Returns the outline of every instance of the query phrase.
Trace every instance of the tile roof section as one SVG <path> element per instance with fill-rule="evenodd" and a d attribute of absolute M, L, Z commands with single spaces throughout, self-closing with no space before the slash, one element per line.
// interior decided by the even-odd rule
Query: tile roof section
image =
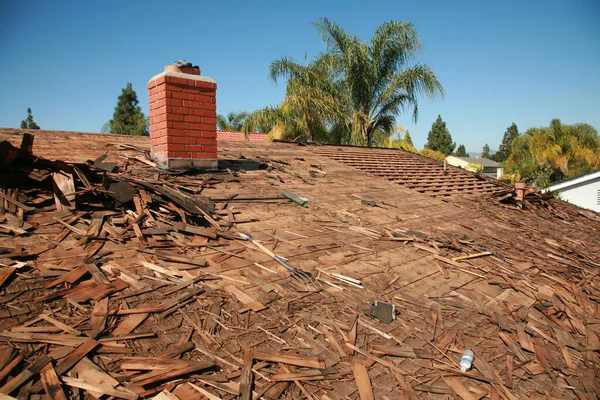
<path fill-rule="evenodd" d="M 238 141 L 245 141 L 244 133 L 239 131 L 217 131 L 217 140 Z M 262 142 L 266 141 L 267 137 L 267 133 L 250 133 L 248 136 L 248 141 L 253 142 Z"/>
<path fill-rule="evenodd" d="M 443 164 L 435 160 L 402 150 L 392 149 L 383 149 L 337 146 L 323 146 L 315 148 L 315 152 L 353 167 L 368 174 L 385 178 L 390 181 L 432 196 L 446 196 L 458 194 L 492 193 L 507 187 L 504 183 L 490 178 L 448 165 L 445 171 Z"/>

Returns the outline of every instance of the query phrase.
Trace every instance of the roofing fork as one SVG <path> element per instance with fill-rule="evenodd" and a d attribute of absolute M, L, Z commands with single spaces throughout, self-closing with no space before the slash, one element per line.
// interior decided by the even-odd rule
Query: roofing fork
<path fill-rule="evenodd" d="M 282 257 L 277 255 L 270 250 L 259 243 L 250 235 L 239 232 L 236 232 L 240 237 L 249 241 L 266 254 L 268 255 L 278 262 L 291 272 L 291 277 L 309 289 L 318 291 L 322 289 L 321 283 L 316 279 L 312 273 L 304 271 L 291 265 L 285 261 Z"/>
<path fill-rule="evenodd" d="M 281 258 L 280 256 L 275 255 L 274 259 L 290 271 L 292 277 L 309 289 L 320 290 L 322 287 L 321 283 L 314 277 L 312 273 L 304 271 L 298 268 L 292 266 Z"/>

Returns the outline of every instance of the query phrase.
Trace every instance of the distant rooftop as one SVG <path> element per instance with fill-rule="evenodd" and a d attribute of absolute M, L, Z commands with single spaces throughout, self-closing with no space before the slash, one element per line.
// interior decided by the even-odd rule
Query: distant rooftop
<path fill-rule="evenodd" d="M 243 132 L 237 131 L 229 131 L 217 130 L 217 139 L 219 140 L 242 141 L 246 140 Z M 249 133 L 247 139 L 248 141 L 253 142 L 262 142 L 266 141 L 267 137 L 267 133 Z"/>
<path fill-rule="evenodd" d="M 482 165 L 484 167 L 498 167 L 499 165 L 498 163 L 492 160 L 485 158 L 462 157 L 453 156 L 456 158 L 464 161 L 470 163 Z"/>

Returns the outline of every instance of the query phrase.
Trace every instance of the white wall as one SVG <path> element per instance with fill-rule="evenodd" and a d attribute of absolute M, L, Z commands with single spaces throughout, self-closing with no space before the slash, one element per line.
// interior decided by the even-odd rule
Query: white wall
<path fill-rule="evenodd" d="M 497 174 L 496 179 L 500 179 L 504 174 L 504 168 L 499 167 L 497 170 Z"/>
<path fill-rule="evenodd" d="M 558 191 L 561 199 L 567 201 L 572 204 L 598 212 L 600 212 L 600 177 L 579 184 L 567 187 Z"/>

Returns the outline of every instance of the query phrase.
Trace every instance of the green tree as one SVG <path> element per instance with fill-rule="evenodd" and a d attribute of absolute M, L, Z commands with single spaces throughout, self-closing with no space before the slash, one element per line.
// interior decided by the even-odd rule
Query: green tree
<path fill-rule="evenodd" d="M 269 133 L 268 140 L 290 140 L 295 141 L 301 138 L 306 138 L 306 127 L 304 124 L 304 120 L 300 114 L 291 108 L 285 101 L 276 106 L 272 106 L 257 110 L 249 114 L 245 120 L 242 129 L 246 135 L 256 131 Z"/>
<path fill-rule="evenodd" d="M 39 130 L 40 126 L 34 121 L 31 108 L 27 108 L 27 115 L 26 119 L 21 122 L 21 129 L 34 129 Z"/>
<path fill-rule="evenodd" d="M 405 134 L 404 141 L 411 145 L 411 146 L 415 146 L 414 145 L 411 138 L 409 131 L 407 130 Z"/>
<path fill-rule="evenodd" d="M 587 124 L 564 125 L 557 119 L 551 120 L 550 127 L 533 128 L 511 141 L 511 153 L 506 162 L 506 171 L 515 175 L 515 180 L 523 180 L 535 186 L 545 187 L 556 181 L 576 176 L 600 168 L 600 136 L 594 128 Z"/>
<path fill-rule="evenodd" d="M 308 64 L 298 64 L 288 57 L 284 57 L 271 63 L 269 70 L 269 79 L 277 84 L 278 78 L 287 78 L 286 95 L 284 102 L 290 113 L 300 119 L 299 123 L 304 126 L 305 140 L 312 142 L 316 133 L 318 139 L 325 139 L 320 134 L 324 133 L 326 124 L 333 124 L 341 118 L 344 107 L 343 102 L 339 93 L 340 87 L 339 83 L 334 80 L 336 73 L 335 65 L 336 61 L 330 54 L 324 54 Z"/>
<path fill-rule="evenodd" d="M 498 162 L 503 162 L 507 160 L 511 153 L 512 148 L 511 144 L 514 139 L 519 136 L 517 125 L 513 122 L 507 129 L 504 134 L 503 138 L 498 151 L 492 156 L 492 159 Z"/>
<path fill-rule="evenodd" d="M 468 157 L 468 154 L 464 145 L 460 144 L 462 145 L 459 145 L 455 154 L 455 156 L 460 157 Z"/>
<path fill-rule="evenodd" d="M 395 124 L 393 129 L 393 133 L 388 137 L 381 138 L 377 144 L 379 147 L 392 148 L 396 148 L 405 150 L 414 153 L 418 153 L 418 150 L 414 146 L 410 137 L 409 131 L 403 126 L 399 124 Z"/>
<path fill-rule="evenodd" d="M 114 111 L 113 118 L 103 126 L 102 131 L 106 133 L 110 133 L 128 135 L 149 135 L 149 119 L 142 113 L 136 93 L 133 88 L 131 83 L 127 83 L 126 87 L 122 89 L 122 92 L 118 99 L 117 105 Z"/>
<path fill-rule="evenodd" d="M 490 148 L 488 144 L 486 143 L 483 147 L 481 155 L 481 158 L 485 158 L 489 159 L 490 157 Z"/>
<path fill-rule="evenodd" d="M 431 148 L 423 148 L 419 153 L 420 155 L 437 160 L 442 162 L 446 159 L 446 155 L 439 151 L 430 149 Z"/>
<path fill-rule="evenodd" d="M 413 118 L 416 122 L 418 115 L 418 98 L 423 97 L 433 98 L 443 94 L 443 88 L 432 69 L 425 64 L 412 62 L 422 53 L 421 42 L 412 24 L 393 21 L 385 22 L 377 28 L 370 42 L 364 42 L 357 36 L 351 36 L 338 25 L 323 17 L 315 23 L 328 52 L 332 56 L 331 65 L 338 69 L 346 101 L 339 104 L 347 107 L 348 117 L 346 124 L 349 128 L 351 143 L 371 146 L 379 134 L 390 135 L 397 115 L 403 110 L 412 109 Z"/>
<path fill-rule="evenodd" d="M 227 115 L 217 114 L 217 126 L 219 130 L 232 131 L 241 131 L 243 126 L 244 121 L 249 114 L 246 112 L 237 112 L 231 111 Z"/>
<path fill-rule="evenodd" d="M 452 137 L 440 115 L 438 115 L 437 119 L 432 125 L 432 127 L 428 134 L 428 139 L 425 148 L 441 152 L 442 153 L 447 156 L 451 154 L 454 150 L 456 143 L 452 141 Z"/>
<path fill-rule="evenodd" d="M 400 149 L 405 150 L 414 153 L 419 153 L 417 149 L 411 144 L 402 139 L 394 140 L 393 141 L 388 139 L 388 143 L 383 147 Z"/>

